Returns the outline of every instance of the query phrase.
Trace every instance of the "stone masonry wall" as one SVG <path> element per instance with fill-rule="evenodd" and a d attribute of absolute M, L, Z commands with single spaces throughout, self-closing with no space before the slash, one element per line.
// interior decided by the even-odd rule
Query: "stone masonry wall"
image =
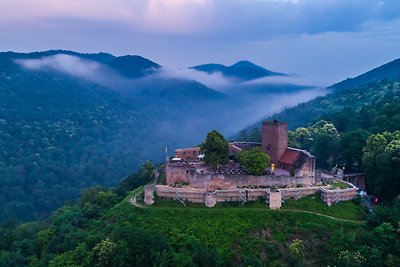
<path fill-rule="evenodd" d="M 162 185 L 157 185 L 155 190 L 158 196 L 165 199 L 177 199 L 178 197 L 184 200 L 196 203 L 205 203 L 209 208 L 219 202 L 230 201 L 254 201 L 258 199 L 266 199 L 271 204 L 271 189 L 235 189 L 217 190 L 210 192 L 205 189 L 186 188 L 173 187 Z M 357 187 L 349 183 L 350 188 L 344 189 L 339 189 L 329 190 L 330 186 L 301 187 L 299 188 L 283 188 L 279 189 L 275 192 L 274 199 L 278 199 L 277 193 L 280 199 L 284 200 L 289 199 L 297 199 L 320 192 L 322 200 L 329 206 L 334 203 L 341 201 L 345 201 L 353 199 L 357 193 Z M 147 193 L 146 195 L 147 200 L 151 198 Z M 277 209 L 277 202 L 272 205 Z"/>
<path fill-rule="evenodd" d="M 211 194 L 216 202 L 233 201 L 253 201 L 262 198 L 268 198 L 270 190 L 268 189 L 239 189 L 221 190 L 217 190 L 214 192 L 208 192 L 204 189 L 181 188 L 169 187 L 171 186 L 157 185 L 156 188 L 156 192 L 159 197 L 166 199 L 177 199 L 177 197 L 196 203 L 205 203 L 207 196 Z"/>
<path fill-rule="evenodd" d="M 357 194 L 357 192 L 358 188 L 352 184 L 350 183 L 344 182 L 347 183 L 350 187 L 346 189 L 329 189 L 329 187 L 325 188 L 321 188 L 321 196 L 324 202 L 329 206 L 331 206 L 331 204 L 336 203 L 342 201 L 347 201 L 353 199 Z"/>
<path fill-rule="evenodd" d="M 226 174 L 222 175 L 212 174 L 201 174 L 197 173 L 195 168 L 189 165 L 185 167 L 179 166 L 175 166 L 171 164 L 167 164 L 166 169 L 166 181 L 167 185 L 172 185 L 183 182 L 188 183 L 196 187 L 204 188 L 208 188 L 209 185 L 218 183 L 219 182 L 228 185 L 243 187 L 246 186 L 256 186 L 279 187 L 294 187 L 298 185 L 310 186 L 315 183 L 315 178 L 308 176 L 300 177 L 296 177 L 272 175 L 264 175 L 260 176 L 240 174 Z"/>

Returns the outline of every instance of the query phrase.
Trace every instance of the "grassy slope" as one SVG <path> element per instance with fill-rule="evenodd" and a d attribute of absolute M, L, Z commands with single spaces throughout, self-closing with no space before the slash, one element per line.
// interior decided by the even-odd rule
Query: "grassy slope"
<path fill-rule="evenodd" d="M 207 208 L 201 205 L 191 205 L 193 208 L 185 208 L 180 204 L 163 201 L 156 206 L 143 209 L 133 207 L 129 202 L 130 195 L 125 200 L 113 208 L 108 214 L 109 218 L 118 218 L 119 223 L 133 223 L 143 229 L 155 229 L 162 232 L 172 239 L 176 239 L 180 236 L 191 236 L 210 248 L 215 248 L 218 254 L 224 262 L 239 263 L 247 255 L 255 255 L 260 258 L 269 261 L 279 259 L 287 261 L 288 245 L 292 239 L 299 238 L 304 241 L 306 248 L 306 259 L 311 263 L 328 263 L 332 256 L 332 251 L 337 243 L 343 244 L 344 239 L 355 240 L 357 235 L 365 230 L 363 224 L 339 221 L 312 214 L 294 212 L 286 209 L 274 211 L 263 208 L 264 204 L 256 202 L 247 207 L 231 204 L 236 207 L 227 208 L 230 204 L 220 205 L 214 208 Z M 306 198 L 297 202 L 287 201 L 284 208 L 309 210 L 349 219 L 359 219 L 363 218 L 363 212 L 353 202 L 340 203 L 329 208 L 321 205 L 320 201 L 312 198 Z"/>
<path fill-rule="evenodd" d="M 357 205 L 350 201 L 341 202 L 334 204 L 330 207 L 325 204 L 317 195 L 311 195 L 298 200 L 293 199 L 285 201 L 283 208 L 290 210 L 301 210 L 319 213 L 323 214 L 337 218 L 353 220 L 365 220 L 365 211 L 361 206 Z"/>

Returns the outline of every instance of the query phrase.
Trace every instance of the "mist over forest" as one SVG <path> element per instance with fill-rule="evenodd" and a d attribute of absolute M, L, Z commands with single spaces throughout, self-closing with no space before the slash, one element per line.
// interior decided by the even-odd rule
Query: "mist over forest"
<path fill-rule="evenodd" d="M 202 142 L 209 131 L 215 129 L 230 136 L 252 123 L 283 109 L 325 94 L 327 90 L 320 87 L 280 83 L 274 84 L 267 80 L 277 77 L 290 79 L 289 75 L 272 72 L 248 62 L 243 62 L 230 69 L 229 76 L 221 72 L 208 73 L 193 69 L 171 71 L 154 62 L 139 56 L 116 57 L 107 53 L 83 54 L 70 51 L 49 51 L 25 54 L 9 52 L 0 54 L 0 93 L 3 104 L 0 108 L 1 129 L 0 133 L 2 153 L 0 157 L 2 178 L 1 183 L 1 202 L 3 207 L 0 218 L 14 218 L 18 220 L 30 220 L 34 218 L 43 218 L 66 201 L 75 201 L 80 189 L 95 185 L 113 186 L 125 176 L 133 172 L 147 159 L 158 163 L 164 160 L 166 146 L 171 156 L 175 148 L 197 145 Z M 256 69 L 258 74 L 255 79 L 251 74 Z"/>

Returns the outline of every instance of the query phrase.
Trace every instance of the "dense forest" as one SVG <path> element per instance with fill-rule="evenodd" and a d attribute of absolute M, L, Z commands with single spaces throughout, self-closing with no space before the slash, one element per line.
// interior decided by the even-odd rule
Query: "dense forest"
<path fill-rule="evenodd" d="M 243 101 L 239 92 L 235 92 L 236 97 L 212 89 L 194 80 L 167 76 L 158 64 L 139 56 L 128 56 L 116 57 L 107 53 L 86 54 L 56 50 L 29 54 L 8 52 L 0 54 L 0 206 L 0 221 L 7 218 L 23 221 L 43 218 L 68 201 L 75 201 L 79 195 L 80 189 L 95 185 L 114 186 L 120 179 L 138 168 L 144 159 L 160 162 L 165 158 L 165 146 L 171 152 L 174 148 L 192 145 L 199 142 L 210 129 L 216 128 L 223 132 L 232 132 L 237 125 L 227 123 L 227 117 L 234 121 L 252 116 L 253 112 L 248 102 Z M 262 68 L 248 63 L 245 67 L 236 69 L 234 75 Z M 264 88 L 257 85 L 257 99 L 270 92 L 271 85 Z M 247 89 L 245 98 L 250 101 L 253 90 Z M 291 85 L 290 92 L 305 89 Z M 278 89 L 284 92 L 286 88 L 282 86 Z"/>
<path fill-rule="evenodd" d="M 282 211 L 269 211 L 265 209 L 265 203 L 257 202 L 244 206 L 232 203 L 222 204 L 212 209 L 189 203 L 187 209 L 177 202 L 159 201 L 155 207 L 141 208 L 135 207 L 131 204 L 129 191 L 154 179 L 153 172 L 155 167 L 150 162 L 146 162 L 139 171 L 123 179 L 122 183 L 112 189 L 94 187 L 83 190 L 77 203 L 73 205 L 67 205 L 55 212 L 48 220 L 17 225 L 11 222 L 2 223 L 0 227 L 0 266 L 105 266 L 297 266 L 301 265 L 362 266 L 398 266 L 400 262 L 400 239 L 398 222 L 400 218 L 400 201 L 398 197 L 391 206 L 377 208 L 367 216 L 367 224 L 363 221 L 365 214 L 357 202 L 341 202 L 329 208 L 316 196 L 286 202 Z M 291 211 L 291 208 L 298 209 L 302 205 L 320 213 L 349 220 L 333 219 L 311 214 Z"/>
<path fill-rule="evenodd" d="M 187 202 L 188 209 L 175 202 L 159 201 L 151 208 L 136 208 L 130 202 L 131 196 L 145 184 L 153 180 L 155 167 L 150 161 L 140 165 L 140 161 L 154 156 L 155 150 L 161 158 L 165 142 L 169 140 L 171 146 L 192 141 L 170 124 L 179 117 L 181 123 L 188 122 L 196 111 L 204 116 L 218 114 L 212 107 L 225 109 L 228 97 L 194 82 L 189 85 L 197 99 L 186 93 L 188 82 L 173 81 L 175 91 L 170 91 L 170 81 L 156 88 L 144 87 L 135 93 L 117 88 L 108 88 L 101 84 L 51 71 L 33 72 L 22 69 L 4 55 L 0 63 L 0 145 L 0 203 L 3 207 L 1 216 L 8 219 L 0 223 L 0 266 L 296 266 L 305 265 L 358 266 L 399 266 L 400 244 L 399 228 L 400 214 L 400 179 L 399 175 L 400 143 L 400 82 L 385 80 L 342 90 L 286 110 L 273 117 L 290 122 L 291 130 L 289 140 L 291 146 L 310 150 L 317 158 L 318 167 L 328 169 L 336 165 L 350 172 L 366 171 L 368 191 L 385 202 L 372 211 L 361 208 L 358 201 L 338 203 L 330 207 L 324 205 L 317 195 L 294 201 L 287 201 L 279 212 L 266 210 L 263 202 L 255 202 L 244 206 L 232 203 L 226 203 L 211 209 Z M 261 141 L 261 131 L 254 126 L 240 132 L 238 140 Z M 115 57 L 105 54 L 93 56 L 117 69 L 126 63 L 127 58 L 114 62 Z M 143 70 L 132 69 L 129 73 L 134 77 L 140 76 Z M 44 217 L 43 220 L 20 224 L 17 220 L 31 220 Z M 301 212 L 297 210 L 316 212 L 333 218 Z M 186 102 L 185 106 L 171 107 L 176 102 Z M 46 216 L 62 205 L 50 218 Z M 145 61 L 154 69 L 158 66 Z M 171 121 L 164 119 L 167 112 Z M 140 170 L 129 175 L 135 168 Z M 202 105 L 196 106 L 200 98 Z"/>
<path fill-rule="evenodd" d="M 208 113 L 202 110 L 212 104 L 220 103 L 224 96 L 195 82 L 179 81 L 158 82 L 157 90 L 148 83 L 143 83 L 140 90 L 128 87 L 106 87 L 100 83 L 50 70 L 40 71 L 27 70 L 16 64 L 15 60 L 32 59 L 57 55 L 61 51 L 51 51 L 44 53 L 20 54 L 3 52 L 0 56 L 0 203 L 0 219 L 11 218 L 24 221 L 45 217 L 68 201 L 75 201 L 79 194 L 80 189 L 95 185 L 111 186 L 117 184 L 120 178 L 136 170 L 144 159 L 161 160 L 165 157 L 163 152 L 166 146 L 173 147 L 193 142 L 199 136 L 188 129 L 186 137 L 174 130 L 176 126 L 201 112 L 203 117 L 207 119 Z M 79 56 L 80 60 L 90 59 L 107 64 L 117 71 L 126 71 L 131 76 L 139 76 L 150 67 L 159 66 L 141 57 L 125 57 L 117 58 L 107 54 L 79 54 L 63 51 L 67 55 Z M 182 102 L 186 105 L 175 107 L 175 102 Z M 203 106 L 193 108 L 194 102 Z M 198 127 L 203 125 L 199 120 Z M 181 130 L 186 131 L 182 125 Z"/>

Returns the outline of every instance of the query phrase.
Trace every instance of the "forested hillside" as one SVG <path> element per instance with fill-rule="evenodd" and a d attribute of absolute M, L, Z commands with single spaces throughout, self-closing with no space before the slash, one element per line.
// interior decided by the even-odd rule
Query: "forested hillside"
<path fill-rule="evenodd" d="M 400 80 L 400 59 L 397 59 L 385 64 L 365 73 L 353 78 L 349 78 L 343 81 L 337 83 L 329 87 L 335 91 L 340 91 L 352 88 L 360 87 L 369 83 L 385 80 Z"/>
<path fill-rule="evenodd" d="M 32 70 L 21 67 L 15 60 L 33 59 L 57 55 L 61 51 L 51 51 L 44 53 L 23 54 L 7 53 L 0 54 L 0 203 L 0 219 L 30 220 L 34 218 L 42 218 L 67 201 L 74 201 L 79 193 L 80 189 L 96 184 L 107 186 L 115 185 L 119 179 L 136 169 L 144 159 L 161 160 L 165 157 L 164 151 L 166 146 L 171 148 L 190 144 L 200 138 L 202 131 L 198 129 L 204 127 L 204 131 L 220 120 L 212 114 L 214 120 L 210 120 L 215 104 L 219 108 L 228 109 L 227 97 L 196 82 L 181 80 L 155 80 L 138 83 L 120 77 L 112 87 L 102 80 L 90 80 L 94 77 L 67 75 L 55 69 Z M 72 61 L 71 69 L 76 69 L 84 73 L 93 66 L 88 63 L 81 69 L 75 56 L 79 56 L 79 60 L 86 59 L 95 60 L 114 67 L 117 72 L 124 72 L 128 75 L 137 77 L 150 71 L 158 65 L 140 57 L 123 57 L 119 58 L 106 54 L 80 54 L 63 51 L 67 55 L 75 57 L 60 58 Z M 55 58 L 50 57 L 43 61 L 27 62 L 31 64 L 46 64 Z M 192 128 L 188 123 L 194 117 L 199 117 Z M 115 79 L 117 74 L 110 73 L 110 79 Z M 118 80 L 124 81 L 123 86 L 119 85 Z"/>
<path fill-rule="evenodd" d="M 25 221 L 44 217 L 67 201 L 74 201 L 81 189 L 94 185 L 113 186 L 123 177 L 132 172 L 146 159 L 161 162 L 165 157 L 165 146 L 171 154 L 175 148 L 189 146 L 200 142 L 205 134 L 213 128 L 228 134 L 255 120 L 254 109 L 258 104 L 265 115 L 263 101 L 272 94 L 276 98 L 283 92 L 287 97 L 279 106 L 285 105 L 285 101 L 293 101 L 288 95 L 305 93 L 308 100 L 314 94 L 306 92 L 312 88 L 289 85 L 283 85 L 276 91 L 271 90 L 271 85 L 251 87 L 242 90 L 238 88 L 230 94 L 222 93 L 192 79 L 171 74 L 156 63 L 139 56 L 125 56 L 117 57 L 107 53 L 83 54 L 70 51 L 55 50 L 44 52 L 26 53 L 0 52 L 0 206 L 0 221 L 5 218 Z M 263 68 L 243 61 L 232 74 L 237 76 L 256 75 Z"/>
<path fill-rule="evenodd" d="M 318 168 L 329 169 L 335 166 L 344 167 L 349 172 L 367 172 L 367 191 L 386 201 L 391 201 L 400 194 L 399 158 L 400 152 L 400 83 L 395 81 L 381 81 L 357 88 L 333 93 L 286 110 L 274 116 L 273 118 L 289 122 L 289 127 L 295 131 L 289 133 L 289 141 L 291 146 L 307 149 L 316 156 Z M 244 140 L 257 141 L 261 140 L 260 128 L 253 126 L 240 132 L 238 139 Z"/>
<path fill-rule="evenodd" d="M 156 206 L 142 208 L 133 206 L 130 202 L 130 197 L 143 189 L 135 189 L 133 193 L 126 194 L 141 184 L 148 183 L 153 179 L 152 172 L 154 166 L 147 161 L 139 171 L 125 178 L 122 183 L 113 189 L 94 187 L 82 191 L 77 204 L 65 206 L 55 212 L 51 218 L 45 221 L 21 224 L 3 223 L 0 227 L 0 265 L 5 267 L 12 266 L 208 266 L 366 266 L 399 266 L 399 231 L 397 222 L 400 218 L 398 198 L 393 206 L 377 208 L 375 213 L 369 215 L 366 226 L 364 210 L 356 202 L 343 202 L 327 207 L 318 196 L 312 196 L 299 200 L 286 201 L 281 211 L 267 210 L 263 201 L 244 204 L 236 203 L 224 203 L 211 209 L 198 204 L 186 203 L 187 208 L 178 202 L 156 200 Z M 311 215 L 307 210 L 317 213 Z M 137 201 L 144 195 L 138 195 Z"/>

